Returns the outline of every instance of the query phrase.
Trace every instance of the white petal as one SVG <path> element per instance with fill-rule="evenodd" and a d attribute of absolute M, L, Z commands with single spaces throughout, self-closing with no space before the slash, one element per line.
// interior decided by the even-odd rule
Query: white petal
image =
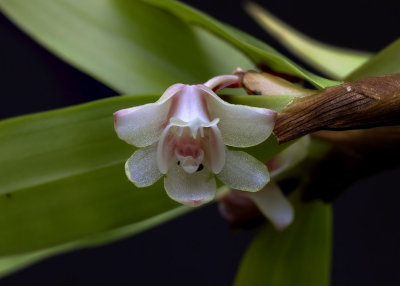
<path fill-rule="evenodd" d="M 282 230 L 285 228 L 293 221 L 294 213 L 293 209 L 290 203 L 287 199 L 283 194 L 278 186 L 274 183 L 269 183 L 266 187 L 259 191 L 254 193 L 250 193 L 248 192 L 243 194 L 250 198 L 257 205 L 260 210 L 274 225 L 278 230 Z"/>
<path fill-rule="evenodd" d="M 164 126 L 167 124 L 168 116 L 171 104 L 171 97 L 181 91 L 184 85 L 180 84 L 176 84 L 167 89 L 160 99 L 155 103 L 124 109 L 118 111 L 114 113 L 114 123 L 115 129 L 119 137 L 120 138 L 130 144 L 139 147 L 148 146 L 159 140 L 160 135 Z"/>
<path fill-rule="evenodd" d="M 256 145 L 262 142 L 268 138 L 272 132 L 277 114 L 275 111 L 262 108 L 239 105 L 230 104 L 222 100 L 213 92 L 205 86 L 199 85 L 202 90 L 208 94 L 207 99 L 207 104 L 209 113 L 211 119 L 218 118 L 220 119 L 218 126 L 221 132 L 225 144 L 230 146 L 239 147 L 247 147 Z"/>
<path fill-rule="evenodd" d="M 217 176 L 223 183 L 232 188 L 244 191 L 255 192 L 263 188 L 269 181 L 269 174 L 267 169 L 265 165 L 248 154 L 244 152 L 240 151 L 236 151 L 226 150 L 226 161 L 225 166 L 221 172 Z"/>
<path fill-rule="evenodd" d="M 157 166 L 156 155 L 157 152 L 156 145 L 152 145 L 138 150 L 126 161 L 125 167 L 126 173 L 130 181 L 132 181 L 136 186 L 140 187 L 144 187 L 149 186 L 155 183 L 162 175 Z"/>
<path fill-rule="evenodd" d="M 175 165 L 170 167 L 168 172 L 164 179 L 164 186 L 169 196 L 174 200 L 186 205 L 193 206 L 197 206 L 206 203 L 214 198 L 216 190 L 216 185 L 214 176 L 205 168 L 202 170 L 193 174 L 188 174 L 179 166 Z"/>
<path fill-rule="evenodd" d="M 276 166 L 273 170 L 270 170 L 270 174 L 271 178 L 275 177 L 287 170 L 295 166 L 306 157 L 310 140 L 309 136 L 304 136 L 296 142 L 291 145 L 273 158 L 274 162 L 273 164 Z"/>

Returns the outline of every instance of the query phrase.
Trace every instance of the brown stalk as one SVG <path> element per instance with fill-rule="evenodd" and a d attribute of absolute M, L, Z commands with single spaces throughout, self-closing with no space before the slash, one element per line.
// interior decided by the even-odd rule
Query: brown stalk
<path fill-rule="evenodd" d="M 320 130 L 344 130 L 365 128 L 369 128 L 379 126 L 391 126 L 400 125 L 400 74 L 382 76 L 367 78 L 352 82 L 348 82 L 338 86 L 330 87 L 316 94 L 303 97 L 297 98 L 279 114 L 274 129 L 274 133 L 279 143 L 283 143 Z"/>

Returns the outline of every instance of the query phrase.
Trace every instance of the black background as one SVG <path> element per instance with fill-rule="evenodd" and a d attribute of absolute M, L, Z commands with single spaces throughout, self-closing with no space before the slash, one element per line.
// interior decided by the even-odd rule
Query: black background
<path fill-rule="evenodd" d="M 81 250 L 51 258 L 0 280 L 0 285 L 196 285 L 231 285 L 241 257 L 256 230 L 236 232 L 230 231 L 229 226 L 219 215 L 215 205 L 211 205 L 137 236 L 99 248 Z M 400 174 L 400 169 L 384 172 L 355 184 L 334 203 L 334 250 L 332 272 L 332 286 L 352 285 L 400 285 L 399 269 L 400 239 L 398 204 L 400 199 L 397 179 Z M 56 108 L 116 95 L 114 91 L 66 64 L 43 49 L 7 20 L 4 16 L 0 15 L 0 66 L 1 118 Z M 370 51 L 377 51 L 399 37 L 400 19 L 399 7 L 388 1 L 281 1 L 271 0 L 258 2 L 285 21 L 308 35 L 331 44 Z M 261 39 L 287 54 L 279 44 L 265 34 L 245 13 L 241 7 L 241 1 L 206 1 L 186 0 L 192 5 Z"/>

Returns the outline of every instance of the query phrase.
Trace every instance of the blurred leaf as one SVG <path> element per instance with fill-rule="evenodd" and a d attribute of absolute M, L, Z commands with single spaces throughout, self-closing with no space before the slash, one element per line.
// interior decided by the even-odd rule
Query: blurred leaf
<path fill-rule="evenodd" d="M 115 241 L 140 232 L 172 219 L 185 213 L 193 209 L 181 206 L 157 216 L 147 219 L 143 221 L 105 232 L 103 232 L 69 243 L 58 246 L 24 254 L 2 257 L 0 259 L 0 277 L 5 276 L 46 258 L 54 255 L 88 246 L 98 246 L 108 242 Z"/>
<path fill-rule="evenodd" d="M 328 286 L 330 281 L 331 245 L 331 206 L 318 202 L 297 204 L 295 221 L 283 232 L 279 233 L 270 225 L 263 228 L 253 241 L 242 260 L 235 284 L 237 286 L 255 286 L 259 285 L 280 286 Z"/>
<path fill-rule="evenodd" d="M 167 87 L 177 82 L 191 83 L 204 82 L 214 75 L 230 73 L 235 67 L 251 68 L 255 67 L 247 58 L 234 48 L 210 33 L 199 29 L 193 29 L 179 19 L 166 12 L 139 1 L 112 0 L 28 0 L 0 0 L 0 9 L 20 27 L 40 43 L 66 61 L 120 92 L 125 94 L 156 93 L 164 91 Z"/>
<path fill-rule="evenodd" d="M 338 82 L 322 78 L 305 70 L 266 44 L 247 34 L 227 25 L 221 23 L 207 15 L 190 7 L 176 1 L 166 0 L 139 0 L 166 10 L 175 15 L 181 18 L 190 24 L 194 24 L 204 28 L 212 32 L 233 45 L 244 53 L 257 65 L 266 65 L 276 71 L 293 75 L 306 79 L 319 88 L 323 88 L 327 86 L 340 84 Z"/>
<path fill-rule="evenodd" d="M 19 117 L 0 122 L 0 228 L 2 232 L 0 239 L 0 256 L 10 256 L 47 248 L 77 240 L 94 234 L 108 231 L 145 220 L 176 208 L 178 205 L 168 197 L 163 189 L 162 180 L 148 188 L 138 189 L 126 179 L 124 168 L 124 163 L 134 151 L 133 147 L 118 139 L 114 131 L 112 113 L 120 109 L 155 101 L 158 96 L 141 96 L 137 95 L 111 98 L 69 108 Z M 258 147 L 257 157 L 274 156 L 281 148 L 272 137 Z M 265 106 L 273 105 L 281 109 L 287 102 L 280 99 L 276 102 L 276 97 L 263 97 Z M 241 103 L 251 105 L 254 99 L 251 95 L 240 99 Z"/>
<path fill-rule="evenodd" d="M 369 61 L 360 67 L 346 78 L 346 80 L 354 80 L 361 79 L 366 77 L 383 75 L 388 74 L 400 73 L 400 38 L 385 48 L 381 51 Z"/>
<path fill-rule="evenodd" d="M 329 76 L 338 79 L 343 79 L 354 70 L 366 62 L 372 57 L 372 53 L 347 49 L 334 46 L 323 43 L 309 37 L 301 33 L 280 20 L 257 4 L 253 2 L 249 2 L 244 5 L 247 11 L 269 34 L 277 39 L 282 45 L 309 65 Z"/>

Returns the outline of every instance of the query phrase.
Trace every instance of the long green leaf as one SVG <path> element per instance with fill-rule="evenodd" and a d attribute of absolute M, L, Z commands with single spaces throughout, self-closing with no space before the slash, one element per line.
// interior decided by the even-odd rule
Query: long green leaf
<path fill-rule="evenodd" d="M 347 80 L 355 80 L 371 76 L 377 76 L 381 75 L 388 74 L 400 73 L 400 38 L 385 48 L 381 51 L 369 61 L 360 67 L 347 77 Z"/>
<path fill-rule="evenodd" d="M 207 15 L 176 1 L 166 0 L 139 0 L 164 9 L 186 21 L 190 24 L 194 24 L 202 27 L 212 32 L 233 45 L 247 55 L 252 61 L 258 65 L 264 64 L 277 71 L 294 75 L 307 79 L 317 87 L 322 88 L 333 85 L 339 84 L 339 82 L 325 79 L 305 70 L 266 44 L 256 39 L 251 36 L 224 24 L 220 23 Z"/>
<path fill-rule="evenodd" d="M 255 238 L 246 253 L 240 267 L 235 283 L 236 286 L 262 286 L 266 285 L 273 286 L 325 286 L 329 285 L 330 277 L 331 241 L 331 207 L 320 202 L 314 202 L 300 205 L 296 209 L 296 215 L 294 223 L 287 229 L 281 233 L 277 232 L 271 225 L 263 228 Z"/>
<path fill-rule="evenodd" d="M 255 66 L 237 50 L 215 36 L 200 29 L 193 29 L 176 17 L 159 9 L 139 1 L 113 0 L 28 0 L 0 0 L 0 9 L 7 15 L 21 28 L 40 43 L 63 59 L 118 91 L 127 94 L 156 93 L 162 92 L 169 86 L 176 82 L 191 83 L 203 82 L 216 75 L 229 73 L 237 67 L 250 68 Z"/>
<path fill-rule="evenodd" d="M 178 82 L 190 83 L 204 81 L 214 75 L 230 73 L 235 67 L 249 68 L 254 66 L 244 55 L 257 64 L 266 64 L 275 70 L 305 78 L 320 88 L 338 83 L 324 79 L 302 69 L 267 45 L 243 33 L 225 25 L 181 3 L 169 0 L 156 1 L 96 0 L 79 1 L 75 0 L 33 0 L 29 1 L 19 0 L 0 0 L 0 8 L 23 29 L 46 47 L 68 62 L 93 76 L 111 87 L 124 93 L 147 93 L 160 92 L 173 83 Z"/>
<path fill-rule="evenodd" d="M 338 79 L 343 79 L 353 71 L 366 62 L 372 57 L 372 53 L 342 48 L 330 45 L 320 42 L 305 35 L 296 30 L 277 18 L 266 10 L 253 2 L 249 2 L 244 5 L 247 11 L 265 30 L 273 36 L 285 47 L 302 60 L 328 76 Z"/>

